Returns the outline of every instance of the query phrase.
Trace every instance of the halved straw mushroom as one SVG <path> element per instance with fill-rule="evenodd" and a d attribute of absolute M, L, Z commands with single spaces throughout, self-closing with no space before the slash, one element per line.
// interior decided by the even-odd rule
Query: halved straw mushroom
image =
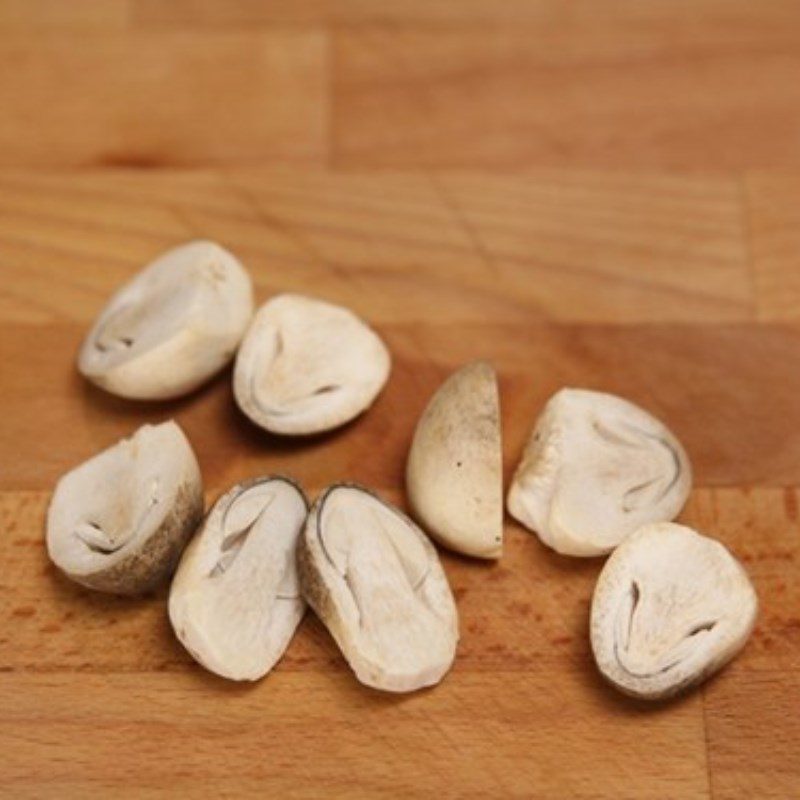
<path fill-rule="evenodd" d="M 617 396 L 588 390 L 562 389 L 551 398 L 535 426 L 513 480 L 507 499 L 509 513 L 538 535 L 545 544 L 565 555 L 594 556 L 608 553 L 635 530 L 647 523 L 671 520 L 680 512 L 691 490 L 691 469 L 687 455 L 678 440 L 660 421 L 639 407 Z"/>
<path fill-rule="evenodd" d="M 233 356 L 253 313 L 253 298 L 250 278 L 240 263 L 232 254 L 213 242 L 194 241 L 162 254 L 113 295 L 83 343 L 78 362 L 79 371 L 92 382 L 111 393 L 131 399 L 159 400 L 179 397 L 195 389 L 227 364 Z"/>
<path fill-rule="evenodd" d="M 302 590 L 311 606 L 328 628 L 360 681 L 369 686 L 391 692 L 407 692 L 438 683 L 453 663 L 458 637 L 458 620 L 454 600 L 434 547 L 418 527 L 397 509 L 361 487 L 339 483 L 328 488 L 312 507 L 297 551 Z"/>
<path fill-rule="evenodd" d="M 257 680 L 269 672 L 283 654 L 304 614 L 306 605 L 299 591 L 296 563 L 296 544 L 306 518 L 308 507 L 302 491 L 288 478 L 270 476 L 250 480 L 235 486 L 217 501 L 197 535 L 186 549 L 172 584 L 169 600 L 169 616 L 177 637 L 196 660 L 210 671 L 232 680 Z"/>
<path fill-rule="evenodd" d="M 417 425 L 407 461 L 406 480 L 409 501 L 414 515 L 431 536 L 446 547 L 468 555 L 490 559 L 500 558 L 502 551 L 503 498 L 502 493 L 502 461 L 499 398 L 496 374 L 491 365 L 485 362 L 475 362 L 466 365 L 449 377 L 432 398 Z"/>
<path fill-rule="evenodd" d="M 387 349 L 375 332 L 349 310 L 318 300 L 294 294 L 284 294 L 271 299 L 257 312 L 237 356 L 234 375 L 234 393 L 239 407 L 254 423 L 271 432 L 282 434 L 313 434 L 340 426 L 362 413 L 374 400 L 386 382 L 390 369 L 390 357 Z"/>
<path fill-rule="evenodd" d="M 194 452 L 179 426 L 172 421 L 157 425 L 144 425 L 132 437 L 123 440 L 72 470 L 59 480 L 49 508 L 47 522 L 47 546 L 50 559 L 71 579 L 90 588 L 117 594 L 137 594 L 151 590 L 170 575 L 184 547 L 202 518 L 204 506 L 202 480 Z"/>
<path fill-rule="evenodd" d="M 705 679 L 733 658 L 745 644 L 755 623 L 758 605 L 755 592 L 742 566 L 721 543 L 701 535 L 689 528 L 671 523 L 657 523 L 643 527 L 619 546 L 605 564 L 595 588 L 591 611 L 591 644 L 598 667 L 605 678 L 626 694 L 647 699 L 662 699 L 672 696 Z"/>

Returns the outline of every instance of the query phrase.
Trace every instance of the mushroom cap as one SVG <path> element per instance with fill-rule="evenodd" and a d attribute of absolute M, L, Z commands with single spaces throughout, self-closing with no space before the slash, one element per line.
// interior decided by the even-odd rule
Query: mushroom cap
<path fill-rule="evenodd" d="M 455 551 L 480 558 L 498 559 L 502 554 L 503 512 L 502 481 L 502 460 L 499 395 L 495 370 L 486 362 L 479 361 L 465 365 L 449 377 L 435 393 L 417 424 L 406 465 L 406 485 L 413 514 L 430 535 L 441 544 Z"/>
<path fill-rule="evenodd" d="M 458 638 L 457 609 L 436 551 L 422 531 L 405 515 L 364 488 L 348 484 L 336 484 L 328 488 L 313 505 L 297 550 L 301 585 L 306 599 L 332 634 L 357 677 L 363 684 L 386 691 L 407 692 L 438 683 L 453 664 Z"/>
<path fill-rule="evenodd" d="M 272 433 L 295 435 L 314 434 L 340 426 L 362 413 L 374 400 L 388 379 L 391 359 L 388 350 L 376 333 L 349 310 L 323 301 L 295 294 L 282 294 L 265 303 L 255 315 L 237 356 L 234 374 L 234 393 L 239 407 L 256 424 Z"/>
<path fill-rule="evenodd" d="M 296 545 L 308 511 L 305 495 L 293 481 L 279 476 L 267 476 L 237 484 L 216 502 L 198 533 L 186 549 L 172 584 L 169 599 L 169 616 L 177 637 L 196 660 L 210 671 L 232 680 L 256 680 L 267 674 L 282 656 L 304 614 L 306 605 L 300 593 L 296 565 Z"/>
<path fill-rule="evenodd" d="M 49 508 L 47 522 L 47 547 L 50 558 L 68 577 L 89 588 L 119 594 L 138 594 L 151 590 L 171 574 L 184 547 L 203 516 L 203 486 L 198 464 L 191 446 L 179 426 L 173 420 L 162 424 L 142 426 L 130 437 L 101 452 L 63 476 L 58 482 Z"/>
<path fill-rule="evenodd" d="M 179 397 L 193 390 L 225 366 L 232 358 L 253 313 L 253 298 L 250 278 L 238 260 L 219 245 L 209 241 L 193 241 L 162 254 L 113 295 L 85 339 L 79 354 L 78 368 L 85 377 L 108 392 L 131 399 L 158 400 Z"/>
<path fill-rule="evenodd" d="M 608 553 L 635 530 L 647 523 L 671 520 L 680 512 L 690 492 L 692 479 L 689 460 L 679 441 L 660 421 L 639 407 L 617 396 L 599 392 L 566 388 L 553 395 L 537 421 L 510 487 L 507 504 L 510 514 L 538 535 L 543 542 L 562 554 L 577 556 L 596 556 Z"/>
<path fill-rule="evenodd" d="M 609 558 L 600 575 L 593 596 L 591 611 L 591 644 L 598 667 L 605 678 L 626 694 L 645 699 L 663 699 L 674 695 L 702 681 L 732 659 L 744 645 L 752 630 L 757 614 L 757 597 L 744 569 L 722 544 L 687 527 L 671 523 L 656 523 L 645 526 L 625 540 Z"/>

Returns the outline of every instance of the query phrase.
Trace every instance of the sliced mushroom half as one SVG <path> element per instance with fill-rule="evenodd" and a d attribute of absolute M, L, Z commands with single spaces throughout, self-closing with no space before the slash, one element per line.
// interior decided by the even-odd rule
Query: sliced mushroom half
<path fill-rule="evenodd" d="M 246 335 L 237 357 L 234 376 L 234 391 L 238 405 L 254 423 L 273 433 L 302 435 L 318 433 L 340 426 L 362 413 L 374 400 L 386 382 L 390 369 L 390 357 L 387 349 L 375 332 L 349 310 L 318 300 L 294 294 L 284 294 L 271 299 L 257 313 Z"/>
<path fill-rule="evenodd" d="M 438 542 L 456 551 L 481 558 L 496 559 L 502 555 L 502 461 L 499 398 L 496 373 L 487 362 L 476 362 L 464 366 L 448 378 L 435 394 L 418 422 L 407 461 L 406 480 L 409 501 L 415 517 Z"/>
<path fill-rule="evenodd" d="M 171 421 L 158 425 L 145 425 L 128 438 L 100 453 L 63 476 L 57 484 L 49 509 L 47 523 L 47 547 L 50 558 L 68 577 L 90 588 L 117 594 L 137 594 L 151 590 L 171 574 L 184 547 L 202 518 L 204 506 L 202 480 L 193 450 L 179 426 Z"/>
<path fill-rule="evenodd" d="M 241 264 L 232 254 L 213 242 L 194 241 L 162 254 L 113 295 L 83 343 L 78 360 L 79 371 L 92 382 L 109 392 L 126 398 L 152 400 L 175 398 L 192 391 L 225 366 L 232 358 L 252 316 L 253 302 L 251 281 Z"/>
<path fill-rule="evenodd" d="M 458 637 L 458 623 L 455 603 L 435 549 L 419 528 L 397 509 L 361 487 L 341 484 L 328 488 L 311 509 L 298 550 L 301 585 L 308 602 L 329 629 L 359 680 L 369 686 L 391 692 L 407 692 L 438 683 L 453 663 Z"/>
<path fill-rule="evenodd" d="M 538 535 L 543 542 L 562 554 L 577 556 L 595 556 L 608 553 L 635 530 L 647 523 L 671 520 L 680 512 L 691 490 L 691 467 L 684 449 L 672 433 L 657 419 L 639 407 L 615 395 L 576 389 L 563 389 L 552 397 L 535 426 L 511 485 L 507 502 L 509 513 Z"/>
<path fill-rule="evenodd" d="M 757 614 L 756 594 L 742 566 L 721 543 L 701 535 L 689 528 L 671 523 L 656 523 L 644 527 L 631 536 L 610 556 L 601 573 L 594 592 L 591 613 L 591 642 L 597 664 L 604 677 L 626 694 L 647 699 L 667 698 L 700 682 L 719 669 L 736 655 L 750 636 Z"/>
<path fill-rule="evenodd" d="M 307 607 L 300 593 L 296 565 L 296 545 L 309 509 L 302 491 L 289 479 L 271 476 L 251 480 L 235 486 L 217 501 L 197 535 L 186 549 L 172 584 L 169 601 L 169 616 L 177 637 L 196 660 L 212 672 L 232 680 L 257 680 L 271 670 L 284 653 Z"/>

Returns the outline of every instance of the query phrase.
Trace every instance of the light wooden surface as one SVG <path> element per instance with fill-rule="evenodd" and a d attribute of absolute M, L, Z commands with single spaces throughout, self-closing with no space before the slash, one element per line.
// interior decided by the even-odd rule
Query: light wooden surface
<path fill-rule="evenodd" d="M 576 0 L 398 2 L 210 0 L 0 0 L 0 763 L 0 797 L 295 797 L 796 798 L 800 796 L 800 158 L 800 6 L 787 0 Z M 145 422 L 176 416 L 196 447 L 211 500 L 235 480 L 267 471 L 289 472 L 313 495 L 333 480 L 359 480 L 403 504 L 403 464 L 413 426 L 428 397 L 454 367 L 477 356 L 491 359 L 500 373 L 506 476 L 511 474 L 533 419 L 551 393 L 565 383 L 617 391 L 656 412 L 676 431 L 693 458 L 697 487 L 681 519 L 725 541 L 749 569 L 762 602 L 758 627 L 742 656 L 702 689 L 670 705 L 649 707 L 616 695 L 596 675 L 587 640 L 587 607 L 601 562 L 558 558 L 509 519 L 505 557 L 494 566 L 442 555 L 460 608 L 462 637 L 455 667 L 441 687 L 408 697 L 386 697 L 358 685 L 323 627 L 309 613 L 276 671 L 254 687 L 229 684 L 200 670 L 172 637 L 165 611 L 165 590 L 140 602 L 104 597 L 72 586 L 49 565 L 43 545 L 43 519 L 52 486 L 64 471 Z M 227 372 L 186 400 L 149 406 L 117 400 L 86 385 L 74 371 L 74 352 L 109 292 L 165 247 L 199 236 L 217 239 L 238 253 L 254 277 L 259 301 L 281 290 L 307 291 L 351 306 L 376 326 L 392 348 L 394 369 L 385 393 L 364 417 L 340 431 L 299 444 L 261 434 L 234 409 Z"/>

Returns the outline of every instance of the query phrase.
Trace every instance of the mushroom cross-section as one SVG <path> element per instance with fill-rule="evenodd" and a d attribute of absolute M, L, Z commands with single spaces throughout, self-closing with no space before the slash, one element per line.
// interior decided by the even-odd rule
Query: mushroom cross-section
<path fill-rule="evenodd" d="M 186 549 L 172 584 L 169 600 L 169 616 L 177 637 L 196 660 L 212 672 L 233 680 L 257 680 L 271 670 L 284 653 L 306 609 L 297 580 L 296 547 L 308 510 L 303 492 L 288 478 L 270 476 L 247 481 L 235 486 L 216 502 L 197 535 Z"/>
<path fill-rule="evenodd" d="M 605 678 L 626 694 L 647 699 L 661 699 L 674 695 L 703 680 L 733 658 L 744 645 L 753 627 L 757 613 L 757 597 L 744 569 L 723 545 L 686 527 L 671 523 L 656 523 L 644 527 L 632 535 L 615 550 L 603 568 L 594 592 L 591 611 L 591 644 L 598 667 Z"/>
<path fill-rule="evenodd" d="M 200 471 L 190 444 L 177 424 L 171 421 L 156 426 L 144 425 L 131 438 L 123 440 L 72 470 L 58 481 L 48 512 L 47 527 L 47 547 L 50 558 L 68 577 L 90 588 L 120 594 L 138 594 L 154 588 L 171 573 L 186 543 L 199 523 L 203 513 L 203 491 Z"/>
<path fill-rule="evenodd" d="M 688 458 L 679 441 L 660 421 L 636 405 L 613 395 L 587 390 L 563 389 L 551 398 L 535 426 L 512 482 L 507 501 L 509 513 L 536 533 L 545 544 L 565 555 L 594 556 L 608 553 L 635 530 L 647 523 L 671 520 L 680 512 L 691 490 L 691 469 Z"/>
<path fill-rule="evenodd" d="M 256 424 L 273 433 L 296 435 L 314 434 L 340 426 L 362 413 L 374 400 L 388 379 L 390 368 L 389 352 L 377 334 L 348 309 L 300 295 L 284 294 L 271 299 L 257 313 L 245 337 L 236 360 L 234 375 L 234 393 L 239 407 Z"/>
<path fill-rule="evenodd" d="M 434 547 L 412 521 L 395 508 L 359 486 L 340 484 L 329 487 L 312 507 L 297 551 L 301 585 L 306 599 L 331 632 L 360 682 L 369 686 L 391 692 L 408 692 L 440 682 L 454 660 L 458 636 L 457 612 L 450 588 Z"/>
<path fill-rule="evenodd" d="M 416 427 L 406 466 L 406 483 L 409 500 L 414 516 L 431 536 L 445 546 L 462 553 L 480 558 L 495 559 L 501 557 L 503 524 L 502 461 L 499 399 L 496 374 L 487 362 L 475 362 L 466 365 L 450 376 L 431 399 Z"/>
<path fill-rule="evenodd" d="M 127 398 L 150 400 L 175 398 L 192 391 L 221 369 L 232 359 L 252 315 L 253 302 L 251 281 L 241 264 L 232 254 L 213 242 L 193 241 L 162 254 L 113 295 L 84 341 L 78 359 L 79 370 L 89 380 L 109 392 Z"/>

